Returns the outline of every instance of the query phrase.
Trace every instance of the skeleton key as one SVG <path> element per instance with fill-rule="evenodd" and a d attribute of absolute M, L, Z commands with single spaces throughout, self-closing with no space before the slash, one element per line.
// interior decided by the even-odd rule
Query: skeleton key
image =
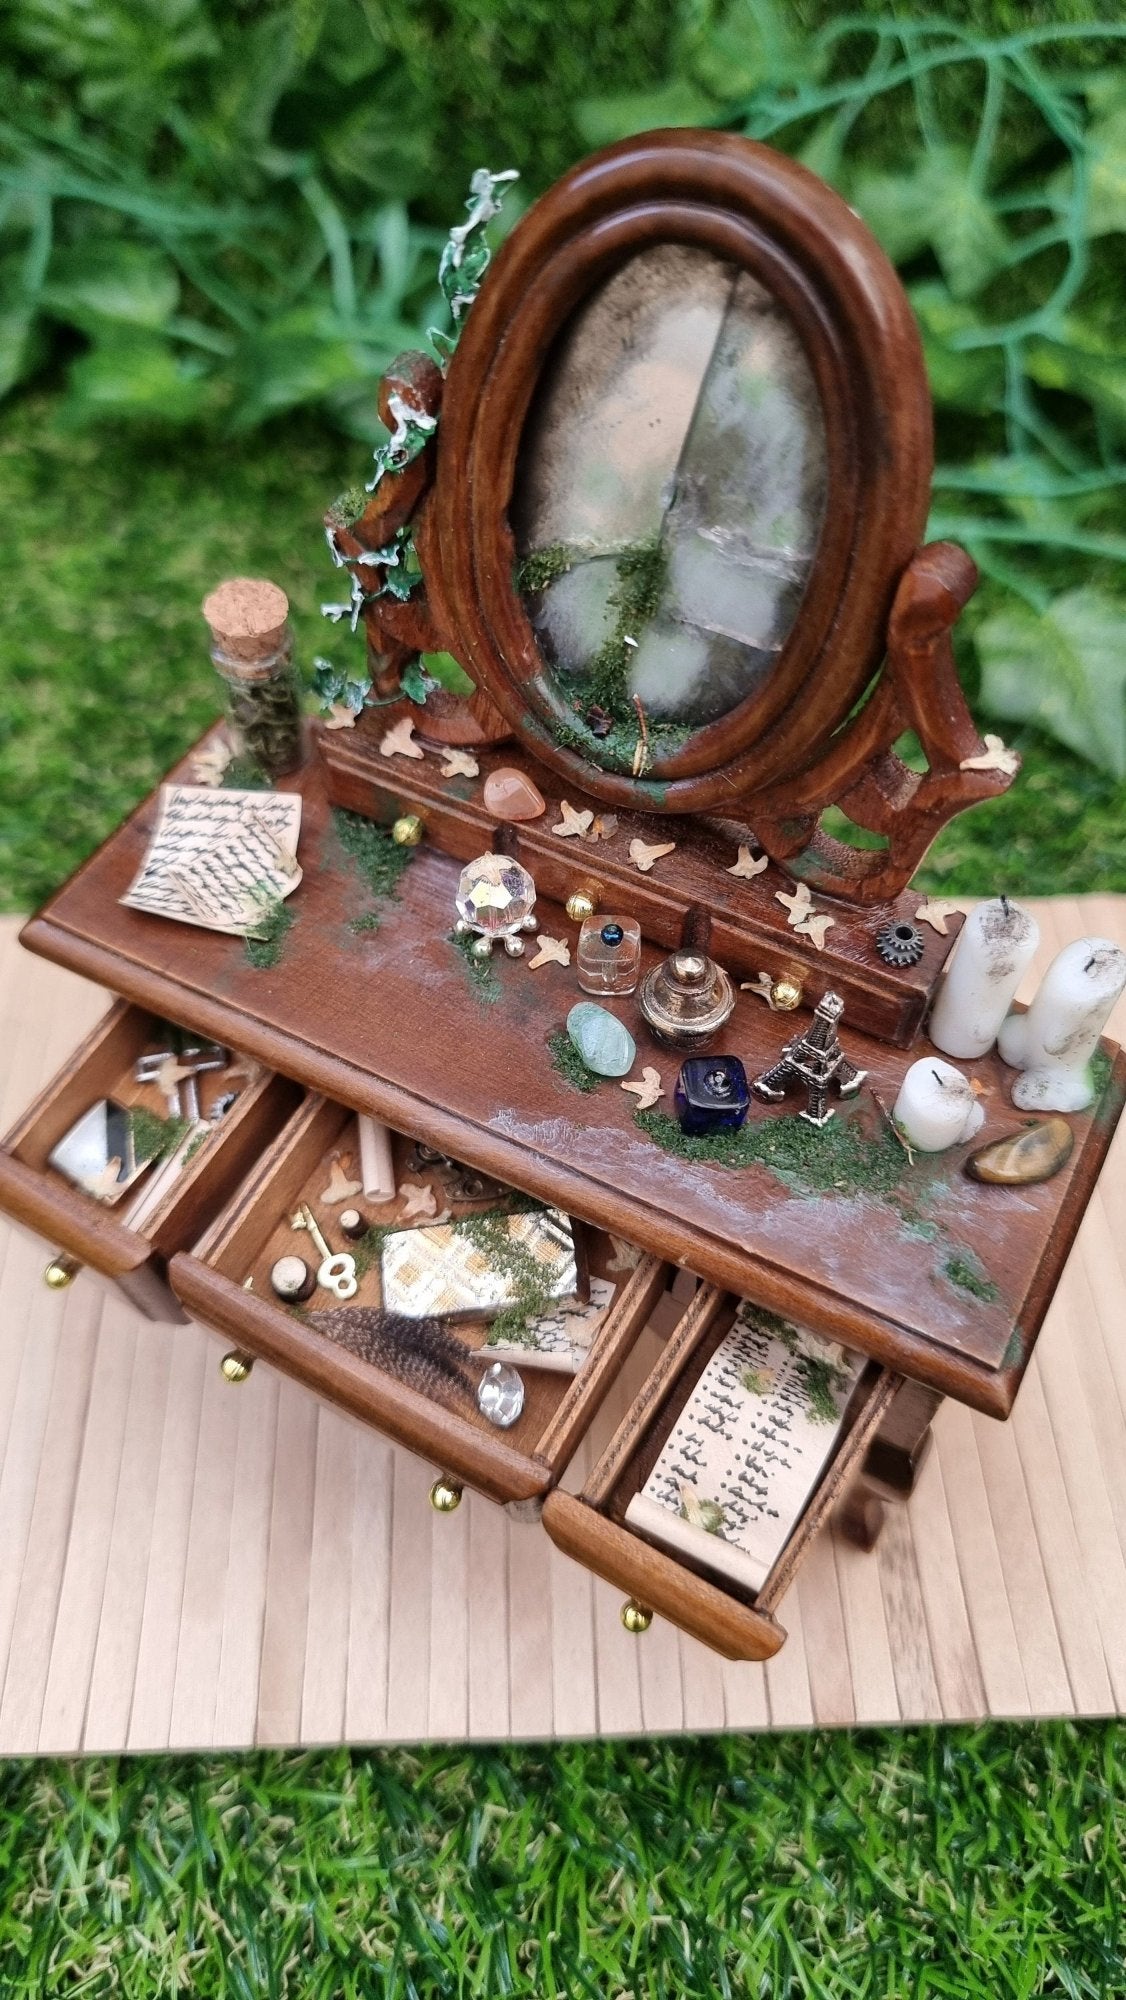
<path fill-rule="evenodd" d="M 318 1285 L 331 1292 L 339 1299 L 345 1300 L 354 1296 L 358 1288 L 355 1259 L 346 1253 L 333 1253 L 324 1236 L 309 1205 L 303 1202 L 291 1218 L 291 1225 L 294 1230 L 307 1230 L 322 1260 L 316 1274 Z"/>

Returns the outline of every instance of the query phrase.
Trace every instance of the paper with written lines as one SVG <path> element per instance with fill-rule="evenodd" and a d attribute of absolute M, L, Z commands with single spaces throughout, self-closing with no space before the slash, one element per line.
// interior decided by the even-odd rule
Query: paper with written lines
<path fill-rule="evenodd" d="M 744 1303 L 732 1327 L 706 1365 L 641 1491 L 628 1504 L 625 1522 L 650 1538 L 757 1592 L 784 1547 L 837 1440 L 863 1359 L 759 1308 Z"/>
<path fill-rule="evenodd" d="M 129 907 L 230 934 L 249 935 L 260 925 L 265 907 L 289 895 L 302 879 L 296 856 L 302 809 L 300 794 L 265 791 L 216 790 L 207 786 L 163 786 L 158 819 L 142 868 L 121 901 Z"/>

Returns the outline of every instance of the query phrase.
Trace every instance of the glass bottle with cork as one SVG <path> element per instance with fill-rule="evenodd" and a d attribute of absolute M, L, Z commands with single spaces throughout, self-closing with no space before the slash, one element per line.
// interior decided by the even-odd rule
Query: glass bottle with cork
<path fill-rule="evenodd" d="M 278 586 L 264 579 L 236 578 L 220 584 L 204 601 L 202 610 L 211 632 L 211 659 L 227 688 L 228 727 L 233 756 L 247 759 L 272 780 L 298 767 L 302 754 L 301 696 L 293 656 L 293 636 L 288 621 L 288 598 Z"/>

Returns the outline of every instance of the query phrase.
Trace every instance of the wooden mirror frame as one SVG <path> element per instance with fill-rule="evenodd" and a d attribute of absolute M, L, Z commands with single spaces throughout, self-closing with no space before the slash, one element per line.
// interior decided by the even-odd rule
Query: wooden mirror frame
<path fill-rule="evenodd" d="M 411 523 L 424 583 L 406 604 L 380 596 L 364 605 L 377 686 L 385 697 L 417 650 L 449 650 L 478 686 L 468 702 L 442 697 L 415 712 L 422 735 L 484 745 L 514 733 L 533 756 L 590 800 L 647 813 L 721 814 L 747 824 L 770 857 L 827 894 L 869 904 L 902 891 L 942 823 L 963 808 L 1006 789 L 1013 770 L 962 768 L 984 749 L 957 682 L 950 632 L 977 579 L 972 561 L 951 543 L 921 549 L 932 471 L 931 407 L 919 334 L 897 274 L 857 215 L 800 164 L 737 135 L 694 130 L 645 133 L 586 159 L 530 209 L 500 251 L 467 318 L 446 377 L 424 356 L 406 356 L 384 379 L 380 410 L 388 417 L 393 394 L 439 421 L 434 442 L 402 471 L 386 474 L 361 518 L 333 538 L 345 564 Z M 527 416 L 555 339 L 578 304 L 633 254 L 669 240 L 707 249 L 754 275 L 787 309 L 810 364 L 824 414 L 828 471 L 826 512 L 806 589 L 774 670 L 760 688 L 637 778 L 606 770 L 558 741 L 552 731 L 569 716 L 514 584 L 515 548 L 508 515 Z M 819 820 L 832 804 L 881 843 L 866 849 L 826 836 Z M 912 770 L 892 748 L 907 729 L 917 733 L 928 769 Z"/>

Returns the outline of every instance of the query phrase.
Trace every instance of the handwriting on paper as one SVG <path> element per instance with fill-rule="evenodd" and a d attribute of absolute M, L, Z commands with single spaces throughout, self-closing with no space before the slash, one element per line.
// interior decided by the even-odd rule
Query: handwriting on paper
<path fill-rule="evenodd" d="M 204 786 L 165 786 L 161 791 L 158 821 L 141 869 L 121 901 L 131 908 L 231 934 L 247 935 L 260 924 L 265 906 L 290 894 L 302 878 L 296 855 L 301 819 L 301 799 L 299 794 L 215 789 Z"/>

